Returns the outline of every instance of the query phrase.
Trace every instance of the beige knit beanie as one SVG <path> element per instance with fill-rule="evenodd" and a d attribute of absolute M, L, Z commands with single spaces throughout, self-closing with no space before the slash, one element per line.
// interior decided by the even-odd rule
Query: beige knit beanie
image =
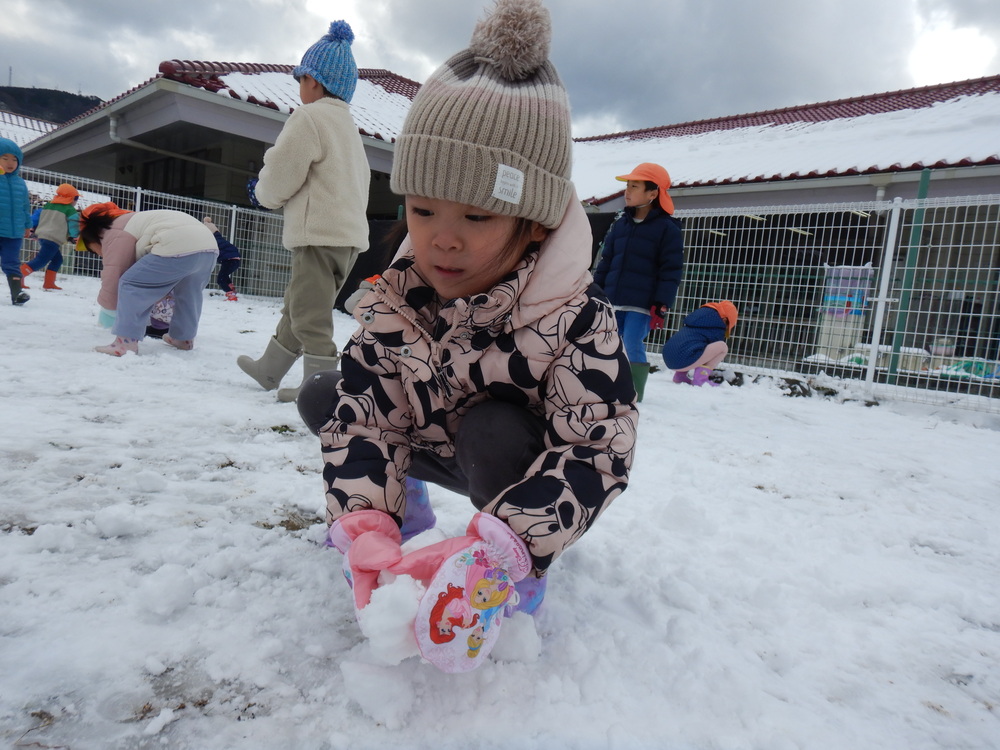
<path fill-rule="evenodd" d="M 390 187 L 397 194 L 449 200 L 482 208 L 493 213 L 528 218 L 552 229 L 559 225 L 571 196 L 571 129 L 568 97 L 556 70 L 548 59 L 551 28 L 549 13 L 538 0 L 497 0 L 493 13 L 476 25 L 469 48 L 454 55 L 431 75 L 415 97 L 396 143 Z"/>

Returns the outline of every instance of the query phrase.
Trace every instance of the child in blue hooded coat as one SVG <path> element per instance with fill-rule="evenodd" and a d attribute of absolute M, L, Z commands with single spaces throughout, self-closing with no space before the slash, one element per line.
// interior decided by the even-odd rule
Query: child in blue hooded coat
<path fill-rule="evenodd" d="M 722 361 L 728 352 L 727 340 L 736 324 L 738 316 L 737 308 L 730 301 L 725 300 L 704 305 L 686 316 L 679 331 L 664 344 L 662 354 L 666 367 L 675 371 L 673 382 L 701 386 L 707 383 L 712 386 L 719 385 L 709 380 L 713 371 Z"/>
<path fill-rule="evenodd" d="M 30 197 L 27 185 L 19 173 L 24 154 L 15 142 L 5 138 L 0 138 L 0 266 L 7 278 L 12 304 L 21 306 L 31 298 L 22 289 L 22 275 L 20 269 L 20 254 L 24 235 L 31 225 Z"/>

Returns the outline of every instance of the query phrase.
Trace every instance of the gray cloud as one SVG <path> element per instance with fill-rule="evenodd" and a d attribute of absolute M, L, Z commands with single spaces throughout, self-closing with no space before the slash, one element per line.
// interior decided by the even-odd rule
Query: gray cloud
<path fill-rule="evenodd" d="M 993 0 L 777 0 L 738 2 L 725 0 L 545 0 L 553 18 L 552 56 L 570 92 L 578 136 L 685 122 L 912 87 L 907 61 L 917 32 L 917 12 L 929 19 L 935 12 L 955 25 L 976 27 L 1000 46 L 1000 4 Z M 43 5 L 16 0 L 0 33 L 0 72 L 13 67 L 13 85 L 57 88 L 110 98 L 156 74 L 159 61 L 172 58 L 294 64 L 330 21 L 309 11 L 320 4 L 303 1 L 244 0 L 240 3 L 187 0 L 153 2 L 48 0 Z M 357 3 L 364 17 L 346 19 L 362 32 L 354 47 L 361 67 L 383 67 L 419 81 L 451 54 L 467 45 L 473 26 L 493 0 L 369 0 Z M 329 4 L 333 13 L 349 14 L 346 3 Z M 988 73 L 1000 73 L 999 55 Z"/>

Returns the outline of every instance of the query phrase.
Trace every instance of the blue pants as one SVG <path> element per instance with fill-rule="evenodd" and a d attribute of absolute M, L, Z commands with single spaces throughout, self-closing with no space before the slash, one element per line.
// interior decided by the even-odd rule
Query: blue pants
<path fill-rule="evenodd" d="M 647 362 L 644 340 L 650 331 L 650 315 L 633 311 L 616 311 L 616 318 L 626 355 L 630 363 L 634 364 Z"/>
<path fill-rule="evenodd" d="M 156 303 L 172 291 L 175 302 L 174 313 L 170 323 L 169 335 L 176 340 L 190 340 L 196 337 L 203 304 L 203 292 L 209 281 L 216 259 L 216 252 L 199 252 L 190 255 L 165 257 L 149 254 L 142 257 L 122 275 L 119 281 L 117 315 L 112 332 L 117 336 L 134 339 L 144 338 L 150 319 L 150 312 Z"/>
<path fill-rule="evenodd" d="M 40 239 L 39 241 L 40 249 L 36 256 L 26 264 L 34 271 L 38 271 L 43 267 L 47 266 L 48 270 L 59 271 L 63 262 L 63 256 L 61 252 L 59 244 L 50 240 Z"/>
<path fill-rule="evenodd" d="M 241 266 L 241 259 L 237 258 L 233 259 L 219 260 L 219 270 L 217 276 L 217 283 L 220 289 L 226 292 L 234 290 L 232 279 L 232 274 Z"/>
<path fill-rule="evenodd" d="M 59 271 L 63 262 L 63 257 L 59 244 L 50 240 L 40 239 L 39 242 L 40 248 L 36 256 L 26 264 L 35 272 L 46 266 L 48 270 Z"/>
<path fill-rule="evenodd" d="M 5 276 L 13 276 L 21 279 L 20 262 L 20 255 L 23 239 L 22 237 L 10 238 L 0 238 L 0 266 Z"/>

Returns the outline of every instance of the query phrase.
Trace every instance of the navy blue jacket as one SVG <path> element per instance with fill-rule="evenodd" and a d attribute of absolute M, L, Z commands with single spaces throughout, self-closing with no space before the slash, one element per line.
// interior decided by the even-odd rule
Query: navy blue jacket
<path fill-rule="evenodd" d="M 240 260 L 240 250 L 223 236 L 220 231 L 214 233 L 219 252 L 218 261 L 233 260 Z"/>
<path fill-rule="evenodd" d="M 679 330 L 663 345 L 662 354 L 666 368 L 674 370 L 692 365 L 700 358 L 709 343 L 725 340 L 727 325 L 722 316 L 712 307 L 702 306 L 685 317 Z"/>
<path fill-rule="evenodd" d="M 654 204 L 644 221 L 637 223 L 633 220 L 634 208 L 626 208 L 609 229 L 604 239 L 600 259 L 594 273 L 595 282 L 602 288 L 615 307 L 631 307 L 647 310 L 656 303 L 673 306 L 683 271 L 683 240 L 680 222 Z"/>

